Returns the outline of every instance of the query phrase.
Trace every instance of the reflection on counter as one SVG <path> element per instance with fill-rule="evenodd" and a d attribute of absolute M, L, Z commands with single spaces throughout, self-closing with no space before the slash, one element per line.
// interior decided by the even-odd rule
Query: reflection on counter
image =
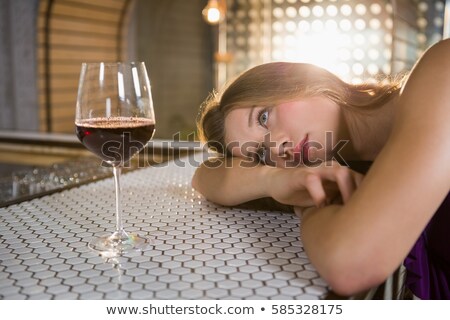
<path fill-rule="evenodd" d="M 22 168 L 5 174 L 5 169 L 0 176 L 0 208 L 13 204 L 28 200 L 87 183 L 113 176 L 112 168 L 96 156 L 83 156 L 45 166 L 9 166 L 12 168 Z M 152 148 L 151 153 L 148 148 L 124 165 L 122 169 L 122 173 L 126 173 L 133 170 L 153 165 L 158 165 L 163 163 L 174 157 L 179 157 L 186 153 L 179 151 L 170 155 L 157 154 Z M 6 164 L 0 162 L 0 168 Z"/>
<path fill-rule="evenodd" d="M 30 169 L 25 169 L 14 171 L 8 176 L 4 176 L 0 178 L 0 207 L 1 207 L 51 193 L 57 191 L 111 176 L 112 174 L 111 168 L 100 165 L 100 160 L 94 157 L 84 157 L 60 163 L 56 163 L 46 167 L 33 167 Z"/>
<path fill-rule="evenodd" d="M 103 165 L 101 160 L 90 153 L 78 140 L 75 135 L 37 133 L 33 132 L 22 132 L 0 131 L 0 207 L 3 207 L 97 180 L 112 176 L 112 171 L 110 167 Z M 175 140 L 167 141 L 154 139 L 135 157 L 123 168 L 123 173 L 139 168 L 160 165 L 170 160 L 176 159 L 198 151 L 203 151 L 200 143 Z"/>

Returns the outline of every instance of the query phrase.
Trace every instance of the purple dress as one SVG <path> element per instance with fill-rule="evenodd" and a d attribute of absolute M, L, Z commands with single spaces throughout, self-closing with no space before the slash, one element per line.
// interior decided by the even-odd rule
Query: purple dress
<path fill-rule="evenodd" d="M 449 193 L 421 235 L 404 261 L 404 265 L 406 269 L 406 287 L 410 289 L 414 295 L 422 299 L 435 299 L 446 300 L 450 299 L 450 193 Z"/>

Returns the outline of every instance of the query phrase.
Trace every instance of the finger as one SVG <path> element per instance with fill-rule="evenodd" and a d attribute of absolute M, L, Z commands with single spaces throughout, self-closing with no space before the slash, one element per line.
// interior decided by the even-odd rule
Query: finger
<path fill-rule="evenodd" d="M 302 218 L 303 208 L 304 210 L 304 208 L 296 206 L 294 206 L 294 211 L 297 217 Z"/>
<path fill-rule="evenodd" d="M 324 179 L 322 179 L 322 183 L 324 188 L 327 195 L 337 195 L 339 192 L 339 188 L 337 184 L 334 180 Z"/>
<path fill-rule="evenodd" d="M 364 176 L 351 170 L 348 167 L 340 165 L 340 164 L 334 161 L 330 161 L 325 164 L 324 168 L 318 171 L 323 178 L 328 180 L 335 181 L 338 186 L 340 193 L 345 204 L 349 200 L 351 196 L 362 181 L 363 177 Z"/>
<path fill-rule="evenodd" d="M 364 178 L 364 175 L 361 174 L 357 172 L 353 172 L 353 176 L 354 182 L 356 186 L 356 188 L 360 188 L 359 187 L 362 182 Z"/>
<path fill-rule="evenodd" d="M 304 185 L 309 193 L 314 203 L 317 207 L 323 207 L 326 203 L 326 194 L 320 176 L 316 175 L 317 174 L 308 173 L 305 177 Z"/>
<path fill-rule="evenodd" d="M 354 180 L 353 177 L 354 177 L 350 170 L 349 170 L 345 168 L 337 168 L 335 173 L 336 177 L 336 183 L 338 184 L 342 197 L 344 203 L 346 203 L 350 198 L 356 189 L 356 185 Z"/>
<path fill-rule="evenodd" d="M 351 170 L 346 167 L 339 164 L 335 162 L 329 162 L 324 165 L 326 166 L 317 171 L 323 179 L 334 181 L 337 185 L 342 196 L 344 203 L 348 201 L 348 200 L 355 190 L 356 186 L 355 182 L 353 180 L 353 175 Z"/>

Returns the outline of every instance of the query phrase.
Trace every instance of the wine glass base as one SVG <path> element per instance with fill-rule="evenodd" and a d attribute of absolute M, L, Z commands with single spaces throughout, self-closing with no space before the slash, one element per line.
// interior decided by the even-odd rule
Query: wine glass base
<path fill-rule="evenodd" d="M 107 235 L 95 238 L 89 242 L 89 248 L 94 251 L 107 258 L 117 257 L 127 253 L 132 252 L 141 251 L 151 244 L 151 240 L 140 236 L 135 234 L 129 234 L 124 231 L 120 232 L 115 232 L 111 235 Z"/>

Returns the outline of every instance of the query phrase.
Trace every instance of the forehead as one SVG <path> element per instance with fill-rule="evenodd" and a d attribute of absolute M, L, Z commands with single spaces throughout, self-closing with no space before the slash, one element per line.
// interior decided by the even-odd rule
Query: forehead
<path fill-rule="evenodd" d="M 225 143 L 228 150 L 235 156 L 246 156 L 244 150 L 255 149 L 258 147 L 261 138 L 256 126 L 249 127 L 249 116 L 252 108 L 235 108 L 229 112 L 225 118 Z"/>

